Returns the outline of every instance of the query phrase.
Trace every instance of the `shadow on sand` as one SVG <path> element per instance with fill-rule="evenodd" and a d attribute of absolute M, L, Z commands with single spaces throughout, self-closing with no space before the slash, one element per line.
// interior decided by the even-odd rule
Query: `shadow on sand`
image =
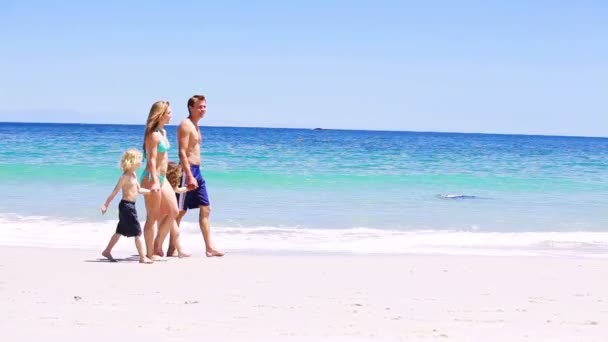
<path fill-rule="evenodd" d="M 112 260 L 105 258 L 106 257 L 101 257 L 97 259 L 91 260 L 84 260 L 84 262 L 108 263 L 125 262 L 135 262 L 139 263 L 139 255 L 134 255 L 124 258 L 115 258 Z M 157 260 L 154 262 L 163 262 L 167 261 L 167 258 L 162 258 L 164 259 Z"/>

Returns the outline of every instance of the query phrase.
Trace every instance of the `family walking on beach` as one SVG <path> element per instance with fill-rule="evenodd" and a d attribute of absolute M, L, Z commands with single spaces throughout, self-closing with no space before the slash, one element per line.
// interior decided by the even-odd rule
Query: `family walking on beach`
<path fill-rule="evenodd" d="M 143 155 L 136 149 L 130 149 L 123 153 L 120 166 L 123 172 L 116 186 L 101 208 L 102 213 L 106 212 L 109 205 L 118 192 L 122 190 L 122 199 L 119 204 L 119 220 L 115 234 L 111 238 L 102 255 L 111 261 L 116 261 L 110 252 L 121 236 L 134 237 L 141 263 L 151 263 L 165 256 L 162 245 L 169 234 L 169 244 L 166 256 L 189 257 L 182 247 L 179 234 L 179 224 L 188 209 L 199 209 L 199 225 L 204 239 L 206 257 L 221 256 L 225 254 L 215 248 L 210 238 L 210 204 L 205 181 L 200 172 L 202 135 L 198 123 L 206 113 L 206 98 L 202 95 L 194 95 L 187 102 L 189 116 L 180 123 L 177 130 L 179 164 L 168 160 L 170 145 L 164 126 L 173 118 L 169 101 L 157 101 L 151 107 L 146 124 L 143 145 Z M 138 218 L 135 203 L 138 194 L 143 194 L 146 208 L 146 220 L 143 231 L 145 246 L 145 252 L 141 240 L 142 231 Z M 139 181 L 135 172 L 146 159 L 144 173 Z"/>

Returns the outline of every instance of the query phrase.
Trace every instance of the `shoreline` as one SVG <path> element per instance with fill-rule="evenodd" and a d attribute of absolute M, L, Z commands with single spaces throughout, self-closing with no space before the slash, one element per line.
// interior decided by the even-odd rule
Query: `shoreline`
<path fill-rule="evenodd" d="M 221 258 L 194 257 L 185 259 L 171 259 L 151 265 L 138 264 L 137 260 L 113 263 L 101 261 L 99 252 L 88 249 L 72 249 L 9 247 L 1 246 L 0 251 L 0 304 L 6 313 L 0 324 L 10 340 L 29 340 L 41 335 L 68 341 L 80 340 L 105 341 L 109 338 L 128 339 L 158 338 L 171 341 L 186 341 L 212 338 L 225 341 L 425 341 L 432 339 L 451 341 L 604 341 L 608 315 L 608 260 L 564 257 L 525 257 L 388 255 L 256 255 L 231 253 Z"/>
<path fill-rule="evenodd" d="M 476 253 L 474 248 L 465 248 L 458 252 L 442 252 L 437 249 L 433 251 L 389 252 L 361 252 L 338 250 L 334 251 L 320 250 L 294 250 L 241 248 L 235 249 L 219 248 L 226 254 L 239 257 L 269 257 L 334 258 L 344 257 L 349 258 L 414 258 L 418 257 L 427 258 L 500 258 L 563 259 L 608 261 L 608 253 L 603 249 L 597 249 L 598 253 L 582 253 L 596 250 L 595 249 L 587 250 L 579 248 L 574 248 L 569 250 L 553 249 L 531 249 L 524 251 L 498 253 L 499 249 L 489 249 Z M 87 245 L 79 247 L 71 245 L 44 245 L 35 243 L 29 244 L 7 244 L 0 241 L 0 249 L 33 249 L 81 252 L 102 258 L 101 253 L 108 241 L 99 239 L 99 246 Z M 137 252 L 132 238 L 122 237 L 114 248 L 112 254 L 116 257 L 135 256 Z M 205 257 L 203 239 L 198 237 L 181 242 L 185 247 L 186 251 L 194 257 Z M 167 242 L 165 242 L 163 250 L 167 250 Z"/>
<path fill-rule="evenodd" d="M 216 245 L 230 253 L 285 255 L 363 255 L 407 256 L 418 255 L 474 256 L 554 256 L 608 259 L 608 232 L 592 231 L 486 232 L 481 231 L 419 230 L 403 231 L 366 228 L 324 229 L 281 227 L 226 227 L 215 225 L 213 229 L 213 238 Z M 45 217 L 14 218 L 0 215 L 0 246 L 55 248 L 103 249 L 116 227 L 115 219 L 98 222 L 49 220 Z M 197 223 L 185 221 L 180 228 L 184 248 L 191 253 L 203 249 L 203 240 Z M 115 249 L 126 253 L 134 251 L 133 240 L 121 238 Z"/>

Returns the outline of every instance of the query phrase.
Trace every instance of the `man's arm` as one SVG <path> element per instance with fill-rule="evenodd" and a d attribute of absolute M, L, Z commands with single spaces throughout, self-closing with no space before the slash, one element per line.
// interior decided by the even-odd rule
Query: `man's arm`
<path fill-rule="evenodd" d="M 198 187 L 198 183 L 192 174 L 189 163 L 187 151 L 190 143 L 191 130 L 188 123 L 184 121 L 179 125 L 177 133 L 178 137 L 178 141 L 179 157 L 182 168 L 186 176 L 186 184 L 188 189 L 194 189 Z"/>
<path fill-rule="evenodd" d="M 173 189 L 176 194 L 179 194 L 187 192 L 189 190 L 185 187 L 177 187 Z"/>

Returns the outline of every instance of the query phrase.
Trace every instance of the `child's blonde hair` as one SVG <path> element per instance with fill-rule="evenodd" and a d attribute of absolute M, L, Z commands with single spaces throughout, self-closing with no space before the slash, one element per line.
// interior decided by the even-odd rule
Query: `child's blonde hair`
<path fill-rule="evenodd" d="M 169 161 L 167 170 L 166 175 L 168 181 L 172 188 L 174 188 L 179 187 L 181 183 L 182 173 L 182 165 L 172 161 Z"/>
<path fill-rule="evenodd" d="M 124 152 L 121 159 L 120 166 L 123 172 L 129 172 L 137 170 L 140 166 L 143 158 L 142 153 L 138 150 L 133 148 L 128 150 Z"/>

